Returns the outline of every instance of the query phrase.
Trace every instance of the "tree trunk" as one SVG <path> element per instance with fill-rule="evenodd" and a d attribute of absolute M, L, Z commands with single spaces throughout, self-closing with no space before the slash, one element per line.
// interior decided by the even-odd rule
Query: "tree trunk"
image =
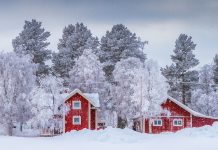
<path fill-rule="evenodd" d="M 13 126 L 14 128 L 13 123 L 11 120 L 8 124 L 8 135 L 11 136 L 13 135 Z"/>
<path fill-rule="evenodd" d="M 185 87 L 186 86 L 182 85 L 182 100 L 183 104 L 187 104 L 186 103 L 185 97 L 186 99 L 185 94 Z"/>
<path fill-rule="evenodd" d="M 20 131 L 23 132 L 23 123 L 20 123 Z"/>
<path fill-rule="evenodd" d="M 181 82 L 182 88 L 182 100 L 183 104 L 186 104 L 186 97 L 185 92 L 186 92 L 184 80 L 184 75 L 182 75 L 182 84 Z"/>
<path fill-rule="evenodd" d="M 118 120 L 117 124 L 118 122 L 117 127 L 123 129 L 127 126 L 127 119 L 124 119 L 120 116 L 118 116 Z"/>

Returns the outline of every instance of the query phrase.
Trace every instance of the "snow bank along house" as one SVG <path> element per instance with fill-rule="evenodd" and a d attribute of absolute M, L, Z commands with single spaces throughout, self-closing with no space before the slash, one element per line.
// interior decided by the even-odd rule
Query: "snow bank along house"
<path fill-rule="evenodd" d="M 216 118 L 204 115 L 193 110 L 188 107 L 175 99 L 171 97 L 168 97 L 167 100 L 162 103 L 161 107 L 169 112 L 169 114 L 161 114 L 160 116 L 154 117 L 149 118 L 141 117 L 134 119 L 134 129 L 137 131 L 145 133 L 152 133 L 171 132 L 175 132 L 181 129 L 185 128 L 200 127 L 206 125 L 211 125 L 216 121 L 218 121 L 218 118 Z"/>

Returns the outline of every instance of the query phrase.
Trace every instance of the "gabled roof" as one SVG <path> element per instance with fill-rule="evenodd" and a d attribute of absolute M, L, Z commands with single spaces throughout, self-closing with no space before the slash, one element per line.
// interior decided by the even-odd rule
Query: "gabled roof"
<path fill-rule="evenodd" d="M 98 93 L 83 93 L 89 100 L 92 100 L 93 103 L 95 103 L 93 104 L 95 107 L 100 107 L 100 103 L 99 103 L 99 94 Z M 94 104 L 95 104 L 95 105 Z"/>
<path fill-rule="evenodd" d="M 193 110 L 187 106 L 175 99 L 169 96 L 168 97 L 169 101 L 170 100 L 185 110 L 194 116 L 199 117 L 207 118 L 212 119 L 218 119 L 218 118 L 213 117 L 204 115 L 205 114 L 202 114 Z"/>
<path fill-rule="evenodd" d="M 64 102 L 70 98 L 77 93 L 84 97 L 86 99 L 95 107 L 100 107 L 99 96 L 99 94 L 97 93 L 83 93 L 78 89 L 76 89 L 72 91 L 64 100 Z"/>

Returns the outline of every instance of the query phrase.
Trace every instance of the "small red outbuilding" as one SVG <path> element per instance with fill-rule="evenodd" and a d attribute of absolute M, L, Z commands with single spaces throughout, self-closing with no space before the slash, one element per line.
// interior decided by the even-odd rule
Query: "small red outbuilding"
<path fill-rule="evenodd" d="M 82 93 L 79 89 L 75 89 L 74 91 L 70 93 L 64 101 L 65 105 L 65 108 L 63 120 L 64 125 L 62 126 L 64 127 L 63 132 L 69 132 L 72 130 L 80 130 L 85 128 L 93 130 L 97 129 L 97 108 L 101 107 L 100 106 L 99 101 L 99 97 L 98 93 Z"/>
<path fill-rule="evenodd" d="M 218 118 L 216 118 L 204 115 L 193 110 L 188 107 L 175 99 L 171 97 L 169 97 L 162 103 L 161 107 L 169 112 L 169 114 L 164 113 L 159 116 L 157 116 L 149 118 L 141 117 L 134 119 L 134 129 L 137 131 L 145 133 L 152 133 L 171 132 L 175 132 L 182 129 L 186 128 L 199 127 L 206 125 L 211 125 L 216 121 L 218 121 Z"/>

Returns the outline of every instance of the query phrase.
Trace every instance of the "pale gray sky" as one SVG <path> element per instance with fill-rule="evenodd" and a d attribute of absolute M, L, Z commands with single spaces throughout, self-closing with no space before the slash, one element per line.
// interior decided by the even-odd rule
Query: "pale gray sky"
<path fill-rule="evenodd" d="M 84 22 L 92 32 L 92 33 L 100 38 L 108 30 L 115 24 L 121 23 L 125 25 L 133 32 L 134 32 L 144 40 L 149 41 L 149 45 L 146 46 L 145 51 L 148 57 L 158 61 L 161 66 L 171 63 L 170 56 L 174 48 L 176 38 L 178 37 L 181 32 L 192 36 L 194 41 L 197 45 L 195 53 L 201 64 L 211 63 L 215 53 L 218 53 L 218 1 L 214 0 L 106 0 L 34 0 L 10 0 L 4 1 L 0 0 L 0 50 L 8 51 L 12 51 L 11 40 L 21 31 L 24 24 L 24 20 L 36 19 L 43 22 L 43 27 L 47 30 L 51 32 L 51 36 L 49 40 L 52 44 L 48 47 L 57 52 L 57 46 L 58 40 L 61 36 L 64 26 L 78 22 Z"/>

